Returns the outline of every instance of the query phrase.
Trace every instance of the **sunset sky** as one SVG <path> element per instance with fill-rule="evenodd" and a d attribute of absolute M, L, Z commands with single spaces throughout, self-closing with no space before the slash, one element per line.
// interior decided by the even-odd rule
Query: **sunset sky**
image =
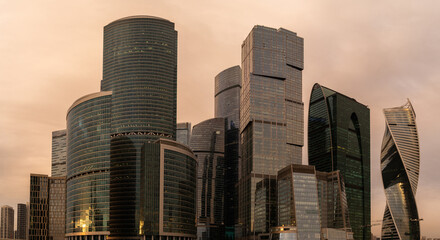
<path fill-rule="evenodd" d="M 69 1 L 49 0 L 0 0 L 0 205 L 14 206 L 29 201 L 29 173 L 50 174 L 51 144 L 51 131 L 64 129 L 67 110 L 74 101 L 82 96 L 99 90 L 102 73 L 103 27 L 114 20 L 131 15 L 150 15 L 165 18 L 175 23 L 178 36 L 178 122 L 189 121 L 193 125 L 214 116 L 214 77 L 222 70 L 241 63 L 241 44 L 255 24 L 276 28 L 282 27 L 295 32 L 305 40 L 305 68 L 303 72 L 303 99 L 306 117 L 311 89 L 316 82 L 354 98 L 370 108 L 371 126 L 372 220 L 382 220 L 385 200 L 380 171 L 380 148 L 385 127 L 382 109 L 403 105 L 408 97 L 415 108 L 421 148 L 420 180 L 416 197 L 423 236 L 440 237 L 440 177 L 439 154 L 434 152 L 439 145 L 440 121 L 440 1 L 426 1 L 386 0 L 382 1 L 322 0 L 311 1 L 281 0 L 224 0 L 220 1 L 208 0 L 73 0 Z M 380 235 L 380 225 L 371 227 L 374 235 Z M 303 163 L 307 163 L 307 149 L 305 145 Z"/>

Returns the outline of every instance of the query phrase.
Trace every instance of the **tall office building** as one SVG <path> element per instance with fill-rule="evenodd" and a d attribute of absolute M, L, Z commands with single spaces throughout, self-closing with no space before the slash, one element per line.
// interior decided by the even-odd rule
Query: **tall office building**
<path fill-rule="evenodd" d="M 5 239 L 14 239 L 14 209 L 9 206 L 5 205 L 1 207 L 0 232 L 0 238 Z"/>
<path fill-rule="evenodd" d="M 194 126 L 191 139 L 190 146 L 196 156 L 198 161 L 197 180 L 197 240 L 204 240 L 213 239 L 224 240 L 224 218 L 223 214 L 224 200 L 224 150 L 225 144 L 224 140 L 225 134 L 225 118 L 213 118 L 202 122 Z"/>
<path fill-rule="evenodd" d="M 17 232 L 16 239 L 27 239 L 27 218 L 28 220 L 27 205 L 25 204 L 20 203 L 18 204 L 17 205 Z"/>
<path fill-rule="evenodd" d="M 67 186 L 66 190 L 67 194 L 66 223 L 66 237 L 71 240 L 78 239 L 105 239 L 109 234 L 108 224 L 109 218 L 110 157 L 111 105 L 111 101 L 112 97 L 111 92 L 105 91 L 87 95 L 74 102 L 68 111 L 67 116 L 68 145 L 67 164 Z"/>
<path fill-rule="evenodd" d="M 53 131 L 52 134 L 52 159 L 51 176 L 54 177 L 65 177 L 67 173 L 67 164 L 66 166 L 67 158 L 67 138 L 66 134 L 67 132 L 64 128 L 64 130 Z"/>
<path fill-rule="evenodd" d="M 104 35 L 103 78 L 101 86 L 101 91 L 112 91 L 110 161 L 110 231 L 112 239 L 125 239 L 129 237 L 139 237 L 140 219 L 139 211 L 142 200 L 140 196 L 140 176 L 142 149 L 145 142 L 152 141 L 161 138 L 176 139 L 176 110 L 177 88 L 177 33 L 174 28 L 174 23 L 158 17 L 142 16 L 134 16 L 120 19 L 113 22 L 104 27 Z"/>
<path fill-rule="evenodd" d="M 354 239 L 362 239 L 366 240 L 371 238 L 370 229 L 363 226 L 370 225 L 370 216 L 371 212 L 370 203 L 370 117 L 369 108 L 353 99 L 328 88 L 315 84 L 312 90 L 310 100 L 308 123 L 308 148 L 309 164 L 315 166 L 317 171 L 329 172 L 339 170 L 345 182 L 345 188 L 349 211 L 349 217 L 352 229 L 354 233 Z"/>
<path fill-rule="evenodd" d="M 187 146 L 172 140 L 166 139 L 160 139 L 153 142 L 146 142 L 142 148 L 141 177 L 141 192 L 140 225 L 139 234 L 143 236 L 143 239 L 154 240 L 158 239 L 166 240 L 170 239 L 179 240 L 191 240 L 196 239 L 196 186 L 197 164 L 196 156 L 193 153 Z"/>
<path fill-rule="evenodd" d="M 29 216 L 30 220 L 29 225 L 29 240 L 47 240 L 49 229 L 49 180 L 47 175 L 35 174 L 30 174 L 30 197 Z"/>
<path fill-rule="evenodd" d="M 29 240 L 46 240 L 50 239 L 55 240 L 64 240 L 65 234 L 65 227 L 66 191 L 66 177 L 48 177 L 47 175 L 35 174 L 31 174 L 30 179 L 30 186 L 29 223 Z"/>
<path fill-rule="evenodd" d="M 234 66 L 220 72 L 215 78 L 215 118 L 225 118 L 226 122 L 225 131 L 224 164 L 224 188 L 229 190 L 224 192 L 224 215 L 225 237 L 226 240 L 232 240 L 235 236 L 235 225 L 238 221 L 237 210 L 238 212 L 238 192 L 236 186 L 238 182 L 238 165 L 240 156 L 239 151 L 239 128 L 240 124 L 239 120 L 241 81 L 241 70 L 240 66 Z"/>
<path fill-rule="evenodd" d="M 381 161 L 382 177 L 385 190 L 386 202 L 386 206 L 382 226 L 382 239 L 387 240 L 402 239 L 409 240 L 420 239 L 420 232 L 419 217 L 415 197 L 419 178 L 420 156 L 419 142 L 416 121 L 416 114 L 409 99 L 405 105 L 398 107 L 384 109 L 386 126 L 381 149 Z"/>
<path fill-rule="evenodd" d="M 301 164 L 302 160 L 303 132 L 302 72 L 303 66 L 303 40 L 294 33 L 285 29 L 275 29 L 262 26 L 255 26 L 242 45 L 242 86 L 240 100 L 240 121 L 241 143 L 240 148 L 242 159 L 240 166 L 239 195 L 239 210 L 238 231 L 243 239 L 255 239 L 260 232 L 255 229 L 255 193 L 257 183 L 274 175 L 282 168 L 292 163 Z"/>
<path fill-rule="evenodd" d="M 191 123 L 189 122 L 184 122 L 182 123 L 177 123 L 176 134 L 176 141 L 185 145 L 189 146 L 191 135 Z"/>
<path fill-rule="evenodd" d="M 138 239 L 148 231 L 142 230 L 146 224 L 140 214 L 146 195 L 140 194 L 146 189 L 141 189 L 142 168 L 145 164 L 145 144 L 152 143 L 160 138 L 176 140 L 177 33 L 174 29 L 174 23 L 161 18 L 148 16 L 131 16 L 114 21 L 104 27 L 103 77 L 100 92 L 87 95 L 77 100 L 70 108 L 67 115 L 67 188 L 66 235 L 70 240 L 79 239 L 87 240 L 96 239 Z"/>
<path fill-rule="evenodd" d="M 324 172 L 316 171 L 314 166 L 300 165 L 293 164 L 284 168 L 278 172 L 277 176 L 278 224 L 280 226 L 287 226 L 296 229 L 297 239 L 353 239 L 353 234 L 350 227 L 344 184 L 339 171 L 329 172 Z"/>

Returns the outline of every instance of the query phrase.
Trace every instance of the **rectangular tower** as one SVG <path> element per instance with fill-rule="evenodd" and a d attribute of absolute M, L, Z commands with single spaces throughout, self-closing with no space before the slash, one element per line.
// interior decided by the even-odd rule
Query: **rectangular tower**
<path fill-rule="evenodd" d="M 14 209 L 11 207 L 6 205 L 1 207 L 1 213 L 0 238 L 3 239 L 14 239 Z"/>
<path fill-rule="evenodd" d="M 176 141 L 185 145 L 189 146 L 191 135 L 191 123 L 189 122 L 183 122 L 181 123 L 177 123 L 176 136 Z"/>
<path fill-rule="evenodd" d="M 261 232 L 255 230 L 255 196 L 257 183 L 276 174 L 281 169 L 290 164 L 302 164 L 303 132 L 302 72 L 303 68 L 303 40 L 294 33 L 285 29 L 275 29 L 262 26 L 255 26 L 242 45 L 242 86 L 240 100 L 240 124 L 242 160 L 240 164 L 239 191 L 239 220 L 238 225 L 242 234 L 243 239 L 256 239 Z M 265 228 L 266 233 L 270 230 Z"/>
<path fill-rule="evenodd" d="M 20 203 L 18 204 L 17 205 L 17 234 L 16 238 L 19 239 L 26 239 L 27 225 L 27 220 L 28 216 L 27 211 L 27 205 L 25 204 Z"/>
<path fill-rule="evenodd" d="M 67 148 L 67 142 L 66 129 L 62 130 L 54 131 L 52 133 L 52 168 L 51 173 L 52 177 L 57 177 L 66 176 L 66 172 Z"/>

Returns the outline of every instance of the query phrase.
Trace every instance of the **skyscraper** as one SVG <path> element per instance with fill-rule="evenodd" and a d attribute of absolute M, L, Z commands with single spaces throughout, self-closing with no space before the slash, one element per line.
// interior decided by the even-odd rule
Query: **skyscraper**
<path fill-rule="evenodd" d="M 110 150 L 110 220 L 109 227 L 112 239 L 118 239 L 130 237 L 139 237 L 141 219 L 139 213 L 141 203 L 140 174 L 144 143 L 151 142 L 160 138 L 176 139 L 176 110 L 177 88 L 177 33 L 174 28 L 174 23 L 162 18 L 147 16 L 133 16 L 117 20 L 104 27 L 104 35 L 103 78 L 101 86 L 101 91 L 112 91 Z"/>
<path fill-rule="evenodd" d="M 415 197 L 419 177 L 420 155 L 419 142 L 416 121 L 416 114 L 409 99 L 406 104 L 400 107 L 388 108 L 383 110 L 385 117 L 386 126 L 381 149 L 381 161 L 382 177 L 385 190 L 386 204 L 382 227 L 382 239 L 387 240 L 392 240 L 396 239 L 401 240 L 405 239 L 410 240 L 420 239 L 420 232 L 419 217 Z"/>
<path fill-rule="evenodd" d="M 27 235 L 27 220 L 28 216 L 27 211 L 27 205 L 25 204 L 20 203 L 18 204 L 17 205 L 17 234 L 16 238 L 19 239 L 26 239 Z"/>
<path fill-rule="evenodd" d="M 175 234 L 174 230 L 164 230 L 155 235 L 145 229 L 145 212 L 141 212 L 150 193 L 140 194 L 146 191 L 142 187 L 150 187 L 143 182 L 142 169 L 150 159 L 146 159 L 145 144 L 151 144 L 160 138 L 176 140 L 177 50 L 177 33 L 174 29 L 174 23 L 161 18 L 148 16 L 131 16 L 114 21 L 104 27 L 103 77 L 100 92 L 87 95 L 75 101 L 67 113 L 67 144 L 68 148 L 67 161 L 67 195 L 66 228 L 69 239 L 138 239 L 142 235 L 161 236 L 168 233 Z M 158 198 L 154 201 L 159 201 L 159 195 L 150 195 Z M 160 163 L 160 158 L 156 158 L 156 164 Z M 166 203 L 169 199 L 160 198 Z M 172 213 L 164 212 L 164 216 Z M 189 233 L 185 237 L 194 236 Z M 192 221 L 193 228 L 195 232 L 195 225 Z"/>
<path fill-rule="evenodd" d="M 276 174 L 278 170 L 292 163 L 301 164 L 302 160 L 303 132 L 302 72 L 303 66 L 303 39 L 299 37 L 295 33 L 282 28 L 276 29 L 260 26 L 255 26 L 242 45 L 242 86 L 240 100 L 240 123 L 242 160 L 240 166 L 241 170 L 239 184 L 239 222 L 242 238 L 255 239 L 259 233 L 255 229 L 255 193 L 257 183 Z"/>
<path fill-rule="evenodd" d="M 14 239 L 14 209 L 9 206 L 5 205 L 1 207 L 0 236 L 1 239 Z"/>
<path fill-rule="evenodd" d="M 31 174 L 30 179 L 30 185 L 29 224 L 29 240 L 45 240 L 49 239 L 58 240 L 63 240 L 65 233 L 65 226 L 66 192 L 66 177 L 48 177 L 47 175 L 37 174 Z"/>
<path fill-rule="evenodd" d="M 65 177 L 67 173 L 67 164 L 66 166 L 67 158 L 67 138 L 66 134 L 67 132 L 64 128 L 64 130 L 53 131 L 52 134 L 52 161 L 51 176 L 54 177 Z"/>
<path fill-rule="evenodd" d="M 239 149 L 240 103 L 241 79 L 241 70 L 240 66 L 234 66 L 220 72 L 215 78 L 215 118 L 225 118 L 226 122 L 225 131 L 224 164 L 224 188 L 228 190 L 224 192 L 224 214 L 225 240 L 234 239 L 235 235 L 235 225 L 238 221 L 237 210 L 238 212 L 238 193 L 236 185 L 238 182 L 238 178 L 240 153 Z"/>
<path fill-rule="evenodd" d="M 160 139 L 153 142 L 146 142 L 142 148 L 141 177 L 141 201 L 139 233 L 145 239 L 151 240 L 160 239 L 189 240 L 196 239 L 196 186 L 197 164 L 196 156 L 193 153 L 187 146 L 172 140 L 166 139 Z"/>
<path fill-rule="evenodd" d="M 370 225 L 370 216 L 371 212 L 370 203 L 370 121 L 369 108 L 353 99 L 328 88 L 315 84 L 312 90 L 310 100 L 308 123 L 308 146 L 309 164 L 315 166 L 318 171 L 329 172 L 339 170 L 345 182 L 345 187 L 349 211 L 349 217 L 352 229 L 354 233 L 354 239 L 370 239 L 370 229 L 363 226 Z"/>
<path fill-rule="evenodd" d="M 112 97 L 111 92 L 104 91 L 87 95 L 74 102 L 67 112 L 67 129 L 68 133 L 67 146 L 68 151 L 67 158 L 67 185 L 66 232 L 66 237 L 72 240 L 80 238 L 86 238 L 103 239 L 109 235 L 108 223 L 109 219 L 110 155 L 110 147 L 111 101 Z"/>
<path fill-rule="evenodd" d="M 196 156 L 198 161 L 197 180 L 197 239 L 200 240 L 223 240 L 224 238 L 224 184 L 224 150 L 225 144 L 224 140 L 225 134 L 225 118 L 212 118 L 204 121 L 194 126 L 191 139 L 190 146 Z"/>
<path fill-rule="evenodd" d="M 35 174 L 30 174 L 30 201 L 29 212 L 30 216 L 29 229 L 29 240 L 47 240 L 49 229 L 49 219 L 48 215 L 49 207 L 49 183 L 47 175 Z"/>

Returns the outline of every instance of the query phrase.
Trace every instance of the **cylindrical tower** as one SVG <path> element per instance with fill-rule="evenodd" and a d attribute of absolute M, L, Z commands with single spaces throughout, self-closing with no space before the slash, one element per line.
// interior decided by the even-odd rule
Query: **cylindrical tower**
<path fill-rule="evenodd" d="M 75 240 L 82 239 L 84 240 L 95 239 L 103 240 L 109 233 L 108 225 L 109 215 L 109 174 L 110 163 L 109 159 L 110 149 L 111 109 L 111 91 L 105 91 L 87 95 L 75 101 L 68 111 L 67 116 L 67 180 L 66 235 L 69 240 Z"/>
<path fill-rule="evenodd" d="M 386 204 L 382 227 L 382 239 L 387 240 L 416 240 L 420 239 L 420 229 L 418 212 L 415 197 L 419 176 L 420 155 L 418 134 L 415 120 L 416 116 L 413 108 L 409 100 L 406 104 L 400 107 L 384 109 L 386 127 L 381 150 L 381 161 L 382 177 L 385 190 Z"/>
<path fill-rule="evenodd" d="M 240 66 L 234 66 L 220 72 L 215 78 L 215 118 L 226 118 L 228 122 L 227 129 L 234 128 L 238 128 L 240 125 L 239 120 L 240 102 L 241 80 L 241 70 Z"/>
<path fill-rule="evenodd" d="M 111 170 L 110 183 L 110 230 L 112 239 L 139 238 L 142 221 L 140 215 L 141 198 L 140 193 L 140 176 L 142 149 L 143 144 L 160 138 L 167 138 L 175 140 L 176 131 L 177 65 L 177 33 L 174 29 L 174 23 L 158 17 L 142 16 L 133 16 L 117 20 L 104 27 L 104 36 L 103 77 L 101 90 L 113 92 L 112 101 L 110 166 Z"/>

